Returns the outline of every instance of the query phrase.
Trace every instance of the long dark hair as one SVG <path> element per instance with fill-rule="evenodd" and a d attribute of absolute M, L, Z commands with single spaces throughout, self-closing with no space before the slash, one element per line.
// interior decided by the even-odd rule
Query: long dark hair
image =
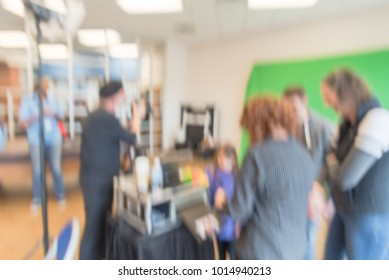
<path fill-rule="evenodd" d="M 357 109 L 364 103 L 372 97 L 371 92 L 366 83 L 356 74 L 352 71 L 346 68 L 342 68 L 334 71 L 327 76 L 324 81 L 336 94 L 339 99 L 341 103 L 348 102 L 352 102 L 356 109 Z"/>

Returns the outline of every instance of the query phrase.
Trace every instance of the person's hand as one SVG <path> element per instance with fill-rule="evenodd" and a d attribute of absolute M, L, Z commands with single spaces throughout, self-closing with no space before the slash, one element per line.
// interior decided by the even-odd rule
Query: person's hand
<path fill-rule="evenodd" d="M 216 236 L 218 226 L 217 225 L 218 223 L 215 217 L 211 214 L 209 215 L 203 219 L 206 235 L 208 237 L 212 239 L 214 239 Z"/>
<path fill-rule="evenodd" d="M 323 217 L 326 221 L 331 222 L 336 211 L 335 208 L 334 204 L 332 199 L 329 199 L 324 208 L 323 213 Z"/>
<path fill-rule="evenodd" d="M 21 122 L 22 126 L 26 128 L 27 128 L 32 124 L 38 121 L 39 121 L 39 115 L 36 115 L 27 120 Z"/>
<path fill-rule="evenodd" d="M 227 200 L 226 194 L 222 187 L 218 187 L 218 188 L 215 194 L 215 208 L 218 210 L 222 209 L 225 204 L 226 204 Z"/>
<path fill-rule="evenodd" d="M 206 221 L 206 226 L 205 224 L 206 232 L 206 236 L 211 238 L 215 235 L 214 230 L 211 223 L 209 219 L 207 220 Z"/>
<path fill-rule="evenodd" d="M 327 155 L 326 158 L 326 162 L 329 167 L 334 166 L 338 164 L 338 161 L 336 155 L 333 153 L 331 153 Z"/>
<path fill-rule="evenodd" d="M 241 232 L 241 228 L 239 223 L 237 222 L 235 225 L 235 233 L 236 239 L 239 239 Z"/>
<path fill-rule="evenodd" d="M 50 117 L 53 116 L 53 112 L 49 109 L 48 108 L 44 108 L 44 114 L 46 117 Z"/>
<path fill-rule="evenodd" d="M 133 101 L 132 106 L 132 122 L 131 129 L 132 127 L 132 132 L 136 134 L 139 132 L 140 132 L 141 126 L 141 119 L 139 115 L 138 108 L 138 107 L 135 101 L 134 103 Z"/>
<path fill-rule="evenodd" d="M 144 119 L 146 117 L 147 105 L 146 101 L 143 99 L 142 99 L 138 102 L 137 107 L 138 112 L 138 116 L 140 119 Z"/>
<path fill-rule="evenodd" d="M 324 188 L 317 182 L 314 182 L 313 186 L 308 198 L 308 214 L 309 218 L 317 222 L 320 222 L 326 203 Z"/>

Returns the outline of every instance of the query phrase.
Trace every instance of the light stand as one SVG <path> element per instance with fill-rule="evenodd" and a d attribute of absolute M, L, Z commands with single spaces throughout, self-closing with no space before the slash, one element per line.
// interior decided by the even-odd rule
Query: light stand
<path fill-rule="evenodd" d="M 49 249 L 48 213 L 47 208 L 47 198 L 46 175 L 46 158 L 45 154 L 44 131 L 44 115 L 43 100 L 42 77 L 42 61 L 39 47 L 42 41 L 42 31 L 40 26 L 41 22 L 46 22 L 53 18 L 60 22 L 61 18 L 59 14 L 54 13 L 47 9 L 30 1 L 26 0 L 24 2 L 26 9 L 32 13 L 35 22 L 36 32 L 36 42 L 38 59 L 37 80 L 38 78 L 38 99 L 39 121 L 39 136 L 40 166 L 40 185 L 42 212 L 43 235 L 44 247 L 45 255 Z"/>
<path fill-rule="evenodd" d="M 39 47 L 42 40 L 42 34 L 40 26 L 41 20 L 38 15 L 34 15 L 35 23 L 37 32 L 36 37 L 36 42 L 38 57 L 38 69 L 37 73 L 38 85 L 38 93 L 39 124 L 40 144 L 39 148 L 40 152 L 40 172 L 41 196 L 42 212 L 43 230 L 43 234 L 44 248 L 46 254 L 49 248 L 49 238 L 48 225 L 47 202 L 47 198 L 46 175 L 46 158 L 45 154 L 44 131 L 44 121 L 43 100 L 42 77 L 42 61 Z"/>

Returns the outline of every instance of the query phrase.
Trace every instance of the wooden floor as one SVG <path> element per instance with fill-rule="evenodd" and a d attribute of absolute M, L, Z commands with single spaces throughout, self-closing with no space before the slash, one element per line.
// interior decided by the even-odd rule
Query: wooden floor
<path fill-rule="evenodd" d="M 14 260 L 31 259 L 42 259 L 44 254 L 43 246 L 39 244 L 43 233 L 42 218 L 40 213 L 36 216 L 32 215 L 30 210 L 31 196 L 31 168 L 27 162 L 23 165 L 8 166 L 5 170 L 4 166 L 0 166 L 0 178 L 5 184 L 4 190 L 0 190 L 0 259 L 10 259 Z M 77 186 L 78 168 L 78 162 L 72 161 L 63 163 L 64 180 L 66 185 L 67 197 L 67 207 L 65 211 L 60 211 L 50 188 L 50 195 L 48 203 L 48 221 L 50 238 L 54 239 L 57 236 L 60 230 L 70 218 L 77 217 L 80 222 L 81 229 L 83 229 L 84 223 L 84 211 L 81 192 Z M 323 225 L 319 235 L 318 242 L 317 259 L 321 259 L 323 255 L 323 250 L 325 238 L 327 230 L 327 226 Z"/>
<path fill-rule="evenodd" d="M 31 164 L 27 157 L 26 160 L 12 163 L 2 162 L 0 165 L 0 181 L 4 185 L 0 192 L 0 259 L 31 259 L 42 259 L 44 250 L 42 245 L 38 246 L 43 235 L 42 217 L 40 211 L 37 215 L 33 215 L 30 210 L 30 206 L 32 198 L 32 187 Z M 48 218 L 49 232 L 51 239 L 54 239 L 62 228 L 70 218 L 75 217 L 79 219 L 82 229 L 84 224 L 84 215 L 83 204 L 80 190 L 78 186 L 78 181 L 79 163 L 77 158 L 72 158 L 63 160 L 62 167 L 65 186 L 67 194 L 67 207 L 65 211 L 60 211 L 55 200 L 51 186 L 52 182 L 50 172 L 48 172 L 47 181 L 49 187 Z M 9 154 L 24 154 L 28 155 L 28 145 L 25 139 L 18 139 L 8 143 L 5 152 Z"/>
<path fill-rule="evenodd" d="M 29 194 L 1 194 L 0 197 L 0 259 L 6 259 L 19 260 L 27 258 L 30 259 L 43 259 L 43 245 L 40 245 L 37 250 L 33 250 L 42 237 L 43 233 L 42 218 L 41 213 L 35 216 L 31 213 L 30 208 L 31 198 Z M 75 217 L 79 219 L 81 227 L 83 229 L 84 221 L 84 215 L 83 204 L 80 190 L 69 190 L 67 196 L 67 207 L 65 211 L 61 211 L 58 207 L 54 197 L 50 197 L 48 203 L 48 215 L 49 234 L 52 239 L 56 237 L 61 229 L 70 218 Z M 30 254 L 31 251 L 36 253 Z"/>

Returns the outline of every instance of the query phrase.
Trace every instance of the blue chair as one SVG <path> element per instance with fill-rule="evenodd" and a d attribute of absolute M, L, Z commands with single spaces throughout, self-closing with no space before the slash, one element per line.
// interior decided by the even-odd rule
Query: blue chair
<path fill-rule="evenodd" d="M 80 225 L 78 219 L 73 218 L 66 224 L 58 236 L 51 245 L 45 257 L 45 260 L 73 260 L 77 251 L 79 241 L 80 237 Z"/>

